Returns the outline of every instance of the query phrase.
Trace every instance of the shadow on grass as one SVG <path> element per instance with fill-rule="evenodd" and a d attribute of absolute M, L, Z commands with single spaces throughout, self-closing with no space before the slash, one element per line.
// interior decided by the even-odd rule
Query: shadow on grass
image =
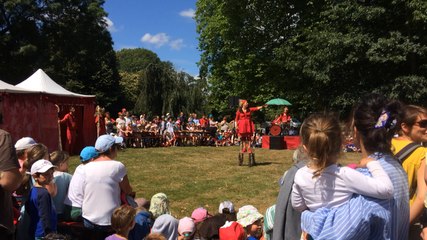
<path fill-rule="evenodd" d="M 252 167 L 261 166 L 275 164 L 271 162 L 256 162 L 256 165 Z M 248 164 L 247 163 L 243 163 L 242 167 L 243 166 L 246 166 L 247 168 Z"/>

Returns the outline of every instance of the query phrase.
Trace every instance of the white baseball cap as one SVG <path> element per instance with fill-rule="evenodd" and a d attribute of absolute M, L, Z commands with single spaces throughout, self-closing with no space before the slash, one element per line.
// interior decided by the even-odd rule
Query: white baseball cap
<path fill-rule="evenodd" d="M 23 150 L 27 149 L 36 144 L 37 144 L 33 138 L 29 137 L 24 137 L 20 139 L 15 143 L 15 149 L 18 150 Z"/>
<path fill-rule="evenodd" d="M 37 173 L 44 173 L 50 169 L 53 168 L 57 167 L 53 165 L 50 161 L 43 159 L 37 161 L 32 165 L 30 174 L 33 175 Z"/>

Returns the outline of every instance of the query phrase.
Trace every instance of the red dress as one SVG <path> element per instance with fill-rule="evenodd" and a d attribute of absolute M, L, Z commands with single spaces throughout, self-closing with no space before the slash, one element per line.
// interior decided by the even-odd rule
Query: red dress
<path fill-rule="evenodd" d="M 235 122 L 237 123 L 238 129 L 238 135 L 241 136 L 245 137 L 250 136 L 254 133 L 254 129 L 255 129 L 254 125 L 251 119 L 251 113 L 260 109 L 257 107 L 252 107 L 254 108 L 250 108 L 245 112 L 241 111 L 237 111 L 236 114 Z"/>
<path fill-rule="evenodd" d="M 76 143 L 76 139 L 77 133 L 76 134 L 77 128 L 76 123 L 75 116 L 69 113 L 68 112 L 60 122 L 63 123 L 65 123 L 67 127 L 66 133 L 67 139 L 65 146 L 65 150 L 71 155 L 73 154 L 75 143 Z"/>

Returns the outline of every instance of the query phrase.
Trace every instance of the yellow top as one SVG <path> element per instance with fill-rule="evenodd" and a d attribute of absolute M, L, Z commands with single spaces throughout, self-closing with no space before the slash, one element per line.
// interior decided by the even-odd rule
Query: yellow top
<path fill-rule="evenodd" d="M 425 159 L 426 155 L 426 148 L 422 147 L 417 149 L 408 157 L 406 159 L 402 165 L 403 168 L 407 174 L 408 178 L 409 190 L 410 204 L 411 206 L 416 197 L 417 183 L 417 172 L 419 168 L 425 166 L 421 166 L 421 162 Z M 392 138 L 392 150 L 394 155 L 395 155 L 408 144 L 413 141 L 400 139 Z"/>

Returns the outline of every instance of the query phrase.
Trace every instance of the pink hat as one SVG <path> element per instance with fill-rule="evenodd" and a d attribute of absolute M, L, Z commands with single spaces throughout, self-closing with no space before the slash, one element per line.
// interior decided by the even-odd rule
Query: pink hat
<path fill-rule="evenodd" d="M 178 231 L 180 235 L 184 235 L 184 233 L 189 233 L 189 235 L 192 235 L 194 233 L 195 229 L 195 224 L 192 218 L 186 217 L 183 218 L 179 220 Z"/>
<path fill-rule="evenodd" d="M 230 222 L 227 221 L 224 226 L 222 226 L 219 230 L 219 239 L 222 240 L 241 240 L 245 239 L 245 232 L 242 226 L 238 223 L 234 221 Z"/>
<path fill-rule="evenodd" d="M 196 209 L 192 212 L 191 218 L 194 220 L 194 223 L 198 223 L 203 221 L 207 218 L 211 216 L 205 208 L 201 207 L 200 207 Z"/>

